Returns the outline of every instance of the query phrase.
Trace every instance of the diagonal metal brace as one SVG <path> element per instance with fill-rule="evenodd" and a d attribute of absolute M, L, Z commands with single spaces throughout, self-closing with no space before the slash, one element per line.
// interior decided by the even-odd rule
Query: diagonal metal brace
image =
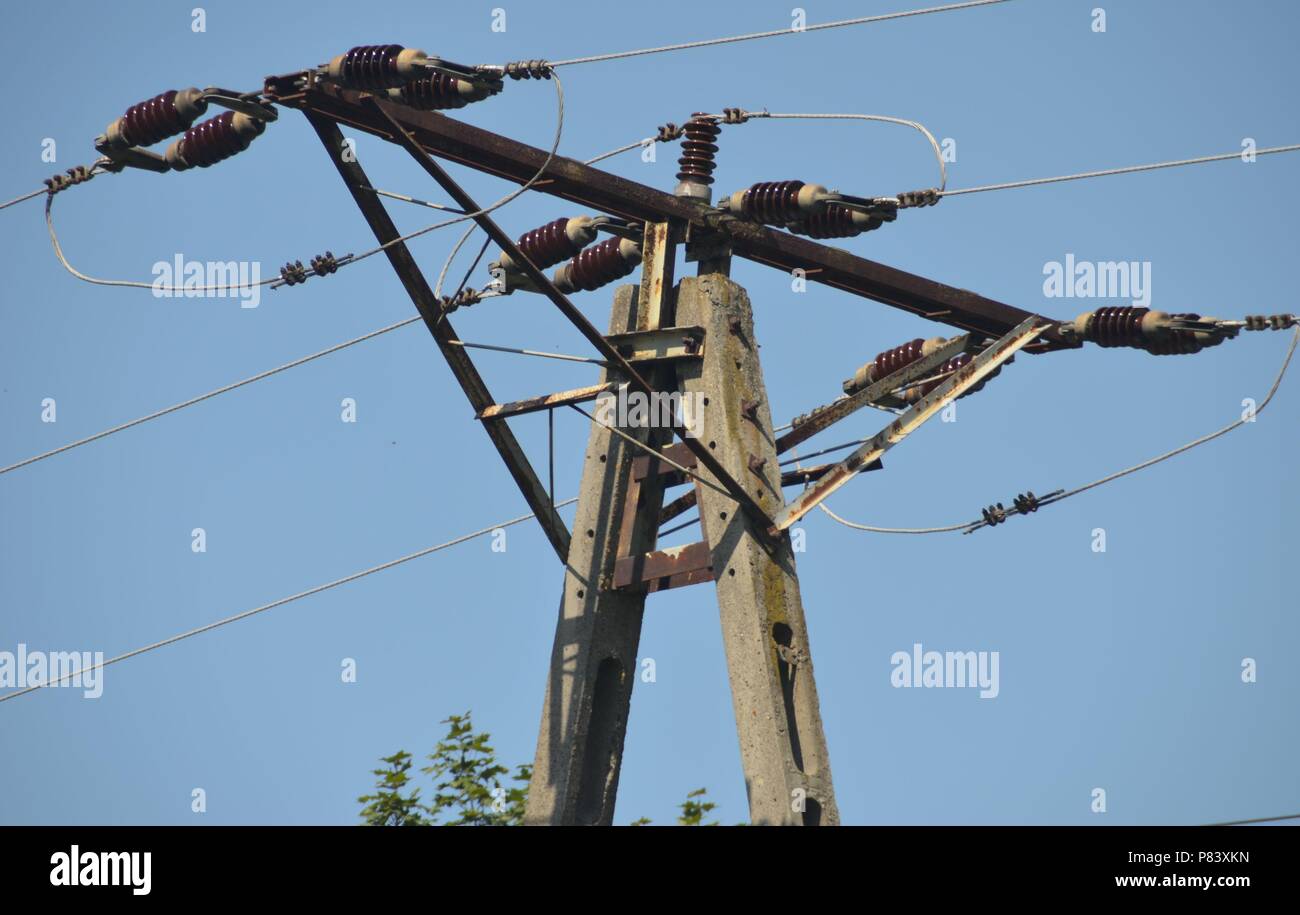
<path fill-rule="evenodd" d="M 472 407 L 478 412 L 494 405 L 494 399 L 460 342 L 450 322 L 441 311 L 425 278 L 404 243 L 390 244 L 400 236 L 397 228 L 376 196 L 361 189 L 372 186 L 359 162 L 342 157 L 343 137 L 335 122 L 313 112 L 306 112 L 307 117 L 376 238 L 382 244 L 388 244 L 385 253 Z M 556 510 L 549 495 L 504 419 L 484 421 L 484 428 L 562 562 L 567 561 L 571 536 L 565 523 Z"/>
<path fill-rule="evenodd" d="M 620 372 L 635 389 L 649 398 L 655 392 L 632 365 L 569 300 L 542 271 L 533 264 L 510 237 L 500 229 L 490 215 L 480 212 L 481 208 L 392 116 L 373 97 L 366 97 L 367 106 L 387 122 L 393 140 L 403 147 L 428 174 L 433 177 L 465 212 L 478 214 L 472 218 L 496 244 L 520 267 L 521 271 L 589 341 L 614 369 Z M 736 502 L 765 527 L 770 526 L 773 521 L 742 485 L 731 477 L 708 448 L 702 443 L 673 427 L 686 446 Z"/>
<path fill-rule="evenodd" d="M 978 383 L 1042 333 L 1045 328 L 1038 317 L 1032 315 L 990 346 L 915 404 L 905 413 L 858 448 L 778 513 L 771 531 L 774 535 L 788 528 L 909 434 L 942 409 L 946 402 Z"/>

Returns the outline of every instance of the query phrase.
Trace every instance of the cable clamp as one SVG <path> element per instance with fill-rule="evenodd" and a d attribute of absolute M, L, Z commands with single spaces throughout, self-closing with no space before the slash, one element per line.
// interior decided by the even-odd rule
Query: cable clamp
<path fill-rule="evenodd" d="M 981 510 L 984 522 L 989 526 L 995 526 L 1005 521 L 1008 515 L 1001 502 L 997 503 Z"/>
<path fill-rule="evenodd" d="M 672 142 L 680 138 L 684 132 L 684 128 L 672 122 L 668 122 L 658 128 L 658 133 L 655 139 L 658 142 L 665 143 Z"/>
<path fill-rule="evenodd" d="M 444 296 L 439 299 L 442 314 L 447 315 L 462 307 L 468 307 L 478 303 L 483 299 L 485 293 L 472 289 L 466 288 L 451 296 Z"/>
<path fill-rule="evenodd" d="M 1280 330 L 1295 326 L 1298 322 L 1297 316 L 1290 314 L 1279 314 L 1270 316 L 1258 315 L 1249 315 L 1244 318 L 1244 329 L 1249 331 Z"/>
<path fill-rule="evenodd" d="M 915 191 L 900 193 L 897 198 L 899 208 L 934 206 L 941 198 L 939 188 L 929 188 Z"/>
<path fill-rule="evenodd" d="M 750 112 L 738 107 L 732 107 L 728 108 L 723 108 L 723 114 L 722 123 L 731 125 L 746 123 L 749 119 L 759 117 L 767 117 L 771 115 L 765 110 L 758 112 Z"/>
<path fill-rule="evenodd" d="M 92 168 L 85 166 L 78 166 L 67 169 L 65 173 L 56 174 L 44 181 L 50 195 L 52 195 L 73 186 L 81 184 L 92 179 L 95 174 Z"/>
<path fill-rule="evenodd" d="M 1038 511 L 1040 503 L 1038 498 L 1030 491 L 1016 496 L 1014 500 L 1014 505 L 1017 511 L 1021 514 L 1026 514 Z"/>
<path fill-rule="evenodd" d="M 547 61 L 540 59 L 511 62 L 504 65 L 503 70 L 504 75 L 514 80 L 531 79 L 551 79 L 554 72 L 553 68 Z"/>

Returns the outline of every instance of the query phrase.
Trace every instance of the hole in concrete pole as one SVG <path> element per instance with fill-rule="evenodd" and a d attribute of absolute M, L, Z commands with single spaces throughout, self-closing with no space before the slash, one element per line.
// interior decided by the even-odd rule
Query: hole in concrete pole
<path fill-rule="evenodd" d="M 584 751 L 575 815 L 578 825 L 609 824 L 612 818 L 612 789 L 617 780 L 619 759 L 622 745 L 621 710 L 624 706 L 625 672 L 622 663 L 613 658 L 605 658 L 599 665 L 593 690 L 591 713 Z"/>
<path fill-rule="evenodd" d="M 820 826 L 821 822 L 822 810 L 820 804 L 815 800 L 811 798 L 806 798 L 802 821 L 804 826 Z"/>
<path fill-rule="evenodd" d="M 787 729 L 793 761 L 800 772 L 804 772 L 804 765 L 795 704 L 795 681 L 797 669 L 785 659 L 793 646 L 793 632 L 790 626 L 784 623 L 775 623 L 772 630 L 772 637 L 779 647 L 777 653 L 778 671 L 787 721 Z"/>

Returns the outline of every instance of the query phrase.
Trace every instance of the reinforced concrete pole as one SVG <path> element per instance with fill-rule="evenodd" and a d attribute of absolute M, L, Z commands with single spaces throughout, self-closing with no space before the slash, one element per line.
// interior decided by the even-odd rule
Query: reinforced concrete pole
<path fill-rule="evenodd" d="M 752 821 L 756 825 L 835 825 L 839 823 L 791 540 L 787 532 L 773 539 L 732 499 L 708 487 L 699 487 L 700 518 L 711 552 L 730 684 Z M 702 404 L 701 438 L 726 470 L 743 483 L 762 508 L 773 514 L 784 505 L 771 416 L 762 375 L 749 298 L 743 289 L 719 272 L 682 280 L 677 295 L 676 322 L 706 328 L 704 359 L 678 368 L 683 397 L 698 393 L 697 408 Z"/>
<path fill-rule="evenodd" d="M 645 453 L 599 424 L 593 422 L 584 458 L 583 471 L 525 815 L 527 825 L 611 825 L 613 817 L 646 595 L 644 590 L 613 590 L 612 576 L 634 460 Z M 626 285 L 616 291 L 609 333 L 656 329 L 672 324 L 672 277 L 675 248 L 668 223 L 647 225 L 641 288 Z M 625 551 L 635 553 L 654 549 L 664 488 L 656 479 L 643 482 Z M 672 429 L 623 430 L 660 449 L 671 441 Z M 647 379 L 656 389 L 675 386 L 675 373 L 670 367 L 653 371 Z M 617 374 L 605 369 L 600 380 L 621 380 Z"/>

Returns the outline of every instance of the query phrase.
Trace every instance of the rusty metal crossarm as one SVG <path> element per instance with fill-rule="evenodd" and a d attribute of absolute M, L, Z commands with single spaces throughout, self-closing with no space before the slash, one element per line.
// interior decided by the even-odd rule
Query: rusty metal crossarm
<path fill-rule="evenodd" d="M 930 373 L 958 354 L 967 350 L 973 343 L 972 335 L 967 334 L 953 339 L 939 347 L 936 351 L 905 366 L 853 394 L 814 410 L 805 421 L 799 423 L 776 440 L 777 453 L 781 454 L 828 428 L 835 423 L 886 395 Z"/>
<path fill-rule="evenodd" d="M 421 146 L 390 113 L 390 107 L 371 97 L 367 97 L 366 104 L 388 123 L 390 138 L 402 146 L 429 175 L 434 178 L 466 213 L 478 213 L 473 219 L 513 261 L 542 294 L 551 300 L 562 313 L 609 363 L 610 367 L 621 373 L 632 387 L 649 398 L 655 392 L 633 366 L 569 300 L 540 269 L 536 267 L 489 215 L 480 212 L 481 208 Z M 766 526 L 773 521 L 742 485 L 733 478 L 704 444 L 674 427 L 686 446 L 725 490 L 741 507 Z"/>
<path fill-rule="evenodd" d="M 986 349 L 915 404 L 905 413 L 858 448 L 785 507 L 776 517 L 772 533 L 787 529 L 851 479 L 939 411 L 946 402 L 978 383 L 1043 332 L 1037 318 L 1029 317 Z"/>
<path fill-rule="evenodd" d="M 460 342 L 450 322 L 443 314 L 427 282 L 403 242 L 384 249 L 387 257 L 438 346 L 449 367 L 475 410 L 481 411 L 494 405 L 494 400 L 464 348 L 455 344 Z M 505 421 L 499 419 L 484 421 L 484 427 L 560 559 L 567 562 L 571 534 L 556 510 L 549 495 Z M 380 244 L 386 244 L 401 236 L 386 209 L 375 195 L 367 190 L 371 185 L 359 162 L 342 158 L 343 138 L 334 121 L 308 111 L 307 116 L 366 221 Z"/>
<path fill-rule="evenodd" d="M 724 236 L 736 255 L 787 272 L 802 270 L 809 280 L 903 309 L 919 316 L 997 338 L 1031 314 L 1022 309 L 862 258 L 849 252 L 721 212 L 694 198 L 678 197 L 561 156 L 555 156 L 544 179 L 533 186 L 538 190 L 625 219 L 640 221 L 673 220 Z M 545 151 L 432 112 L 423 112 L 381 99 L 365 105 L 367 95 L 328 84 L 299 87 L 294 83 L 303 73 L 268 78 L 266 92 L 280 104 L 316 113 L 384 139 L 395 139 L 387 116 L 409 132 L 414 143 L 428 153 L 519 183 L 527 182 L 545 162 Z M 1032 349 L 1077 348 L 1081 343 L 1063 338 L 1052 319 L 1041 319 L 1049 325 Z"/>
<path fill-rule="evenodd" d="M 603 393 L 611 393 L 617 389 L 617 382 L 608 382 L 502 404 L 494 404 L 477 412 L 476 418 L 481 420 L 498 419 L 526 414 L 596 399 Z"/>

